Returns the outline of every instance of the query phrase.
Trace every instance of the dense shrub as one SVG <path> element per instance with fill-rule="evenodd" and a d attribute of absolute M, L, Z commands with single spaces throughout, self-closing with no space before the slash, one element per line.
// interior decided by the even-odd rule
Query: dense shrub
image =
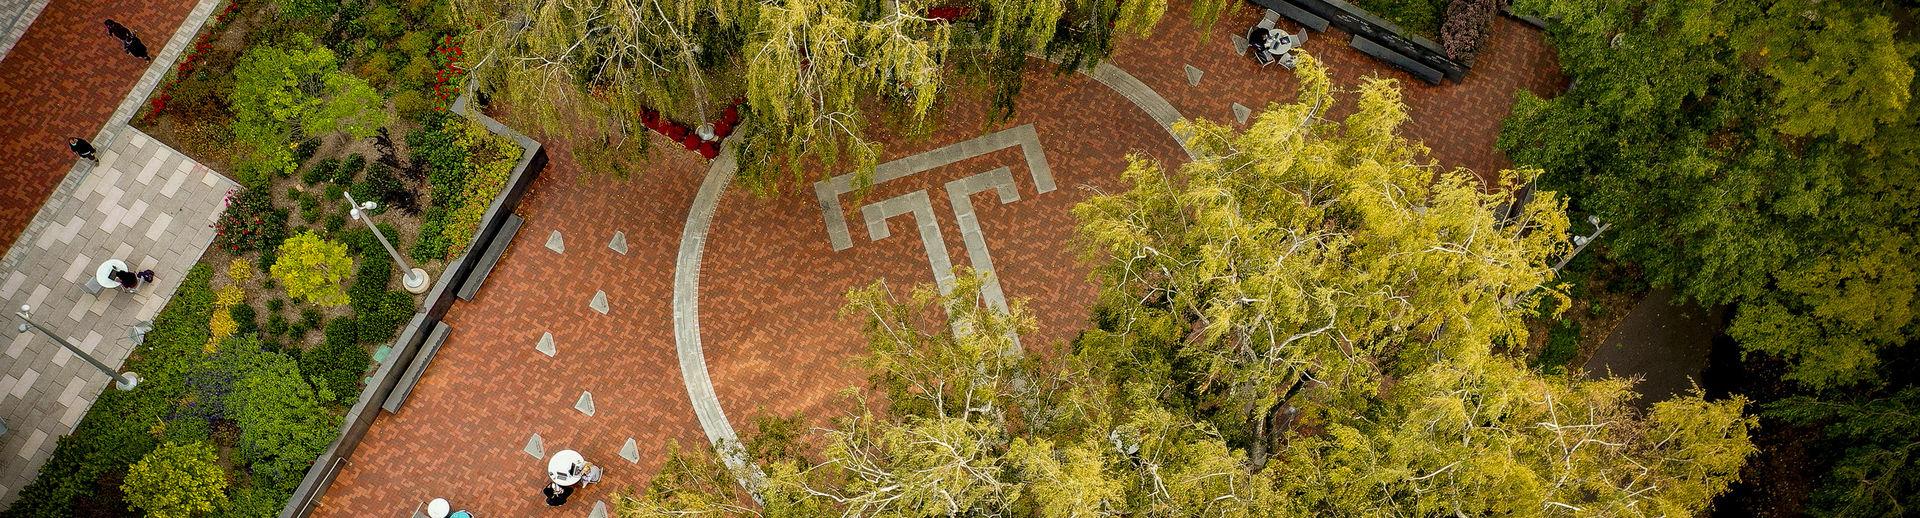
<path fill-rule="evenodd" d="M 316 308 L 303 308 L 301 314 L 301 324 L 310 329 L 315 329 L 319 328 L 322 322 L 323 316 Z"/>
<path fill-rule="evenodd" d="M 294 34 L 283 39 L 270 39 L 271 43 L 251 47 L 233 70 L 236 85 L 229 99 L 234 116 L 229 129 L 245 155 L 238 168 L 245 179 L 269 178 L 292 171 L 301 160 L 286 144 L 297 134 L 320 135 L 335 132 L 344 132 L 356 138 L 372 136 L 377 128 L 388 123 L 381 97 L 364 81 L 339 71 L 334 53 L 318 45 L 306 34 Z"/>
<path fill-rule="evenodd" d="M 256 484 L 274 488 L 290 488 L 297 483 L 306 470 L 333 439 L 342 418 L 322 406 L 322 401 L 336 399 L 331 390 L 325 387 L 316 389 L 303 379 L 294 360 L 284 355 L 259 351 L 257 341 L 243 339 L 229 342 L 222 350 L 241 350 L 255 354 L 252 363 L 257 367 L 239 378 L 226 403 L 230 414 L 241 430 L 237 445 L 239 458 L 248 464 Z"/>
<path fill-rule="evenodd" d="M 391 167 L 377 163 L 370 166 L 361 181 L 354 184 L 351 191 L 357 200 L 366 201 L 376 201 L 388 206 L 395 206 L 405 198 L 410 198 L 410 193 Z"/>
<path fill-rule="evenodd" d="M 410 320 L 418 309 L 417 303 L 412 295 L 404 291 L 388 290 L 379 295 L 377 303 L 372 305 L 371 311 L 358 314 L 359 328 L 359 341 L 364 344 L 383 344 L 391 340 L 398 330 Z"/>
<path fill-rule="evenodd" d="M 264 330 L 268 336 L 282 336 L 287 334 L 289 330 L 289 323 L 284 316 L 279 313 L 269 313 Z"/>
<path fill-rule="evenodd" d="M 225 471 L 219 466 L 216 451 L 212 446 L 202 442 L 182 444 L 165 444 L 148 454 L 130 468 L 121 487 L 127 501 L 133 508 L 144 510 L 149 518 L 186 518 L 211 512 L 227 504 L 226 488 L 228 483 Z"/>
<path fill-rule="evenodd" d="M 1568 319 L 1558 321 L 1549 331 L 1547 343 L 1534 362 L 1534 366 L 1543 372 L 1555 374 L 1566 372 L 1567 364 L 1576 357 L 1579 351 L 1579 340 L 1582 326 L 1576 321 Z"/>
<path fill-rule="evenodd" d="M 342 185 L 348 185 L 352 183 L 354 179 L 365 167 L 367 163 L 365 156 L 358 154 L 350 154 L 341 160 L 339 167 L 330 179 L 331 182 Z"/>
<path fill-rule="evenodd" d="M 365 348 L 355 343 L 337 344 L 332 338 L 338 324 L 344 321 L 348 322 L 347 328 L 352 328 L 350 317 L 336 320 L 328 326 L 329 339 L 322 345 L 306 351 L 299 359 L 300 369 L 314 385 L 326 387 L 325 393 L 331 393 L 341 404 L 350 404 L 357 398 L 362 380 L 371 364 L 371 357 Z M 343 329 L 347 333 L 353 333 L 352 329 Z"/>
<path fill-rule="evenodd" d="M 271 192 L 264 188 L 241 188 L 228 194 L 228 207 L 215 225 L 216 231 L 214 245 L 234 254 L 242 254 L 258 250 L 272 250 L 286 237 L 286 212 L 274 206 Z"/>
<path fill-rule="evenodd" d="M 257 333 L 259 329 L 257 319 L 257 310 L 250 305 L 242 303 L 233 306 L 229 308 L 229 313 L 236 325 L 235 333 L 243 335 Z"/>
<path fill-rule="evenodd" d="M 1378 17 L 1386 20 L 1402 29 L 1431 39 L 1438 33 L 1443 15 L 1448 8 L 1449 0 L 1356 0 L 1353 4 Z"/>
<path fill-rule="evenodd" d="M 1453 0 L 1447 5 L 1446 14 L 1439 34 L 1442 46 L 1451 59 L 1470 65 L 1480 47 L 1486 40 L 1490 32 L 1490 25 L 1508 0 Z"/>
<path fill-rule="evenodd" d="M 293 237 L 282 246 L 279 253 L 280 257 L 271 268 L 272 275 L 284 284 L 288 296 L 302 298 L 310 303 L 323 306 L 338 306 L 349 302 L 341 285 L 353 262 L 347 255 L 345 246 L 323 239 L 309 231 Z"/>

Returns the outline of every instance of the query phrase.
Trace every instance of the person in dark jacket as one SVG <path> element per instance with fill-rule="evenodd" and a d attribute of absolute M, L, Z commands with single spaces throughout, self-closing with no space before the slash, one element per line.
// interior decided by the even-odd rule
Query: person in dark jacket
<path fill-rule="evenodd" d="M 542 492 L 546 499 L 547 506 L 556 507 L 565 504 L 568 498 L 574 490 L 573 486 L 554 483 L 550 483 L 550 485 L 543 488 Z"/>
<path fill-rule="evenodd" d="M 108 34 L 121 42 L 124 50 L 132 56 L 151 62 L 152 59 L 142 41 L 125 26 L 108 18 L 104 23 Z"/>
<path fill-rule="evenodd" d="M 95 154 L 95 149 L 87 140 L 73 136 L 69 141 L 69 149 L 79 157 L 98 164 L 98 160 Z"/>

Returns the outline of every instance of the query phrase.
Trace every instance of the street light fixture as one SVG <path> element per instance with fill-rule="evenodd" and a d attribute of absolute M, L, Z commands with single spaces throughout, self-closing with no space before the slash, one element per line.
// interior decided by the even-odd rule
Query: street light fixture
<path fill-rule="evenodd" d="M 32 321 L 29 317 L 31 306 L 22 305 L 16 315 L 24 322 L 18 326 L 18 331 L 23 333 L 31 329 L 37 330 L 41 333 L 86 361 L 108 376 L 115 382 L 115 386 L 122 390 L 131 390 L 137 386 L 140 380 L 136 373 L 130 371 L 121 373 L 114 370 L 45 327 Z"/>
<path fill-rule="evenodd" d="M 394 260 L 405 272 L 402 279 L 404 288 L 410 293 L 419 294 L 427 292 L 429 276 L 424 269 L 410 266 L 397 252 L 371 220 L 370 214 L 363 218 L 363 211 L 371 211 L 378 208 L 378 204 L 372 201 L 364 202 L 356 202 L 350 193 L 343 193 L 350 208 L 349 212 L 352 218 L 364 222 L 373 233 L 381 244 Z"/>

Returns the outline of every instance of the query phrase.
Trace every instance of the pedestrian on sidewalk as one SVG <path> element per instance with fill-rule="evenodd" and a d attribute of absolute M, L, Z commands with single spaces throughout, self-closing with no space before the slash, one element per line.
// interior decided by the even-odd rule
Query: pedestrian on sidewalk
<path fill-rule="evenodd" d="M 95 149 L 87 140 L 77 137 L 71 137 L 69 143 L 69 149 L 78 156 L 91 162 L 98 164 L 98 160 L 95 154 Z"/>
<path fill-rule="evenodd" d="M 104 23 L 109 35 L 120 41 L 125 51 L 133 56 L 151 63 L 152 59 L 142 41 L 125 26 L 111 19 L 106 19 Z"/>

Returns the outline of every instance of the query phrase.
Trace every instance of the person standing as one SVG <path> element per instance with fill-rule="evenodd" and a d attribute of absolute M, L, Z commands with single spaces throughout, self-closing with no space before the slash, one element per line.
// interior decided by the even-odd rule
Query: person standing
<path fill-rule="evenodd" d="M 152 59 L 142 41 L 129 29 L 112 19 L 108 19 L 103 22 L 109 35 L 120 41 L 125 51 L 132 56 L 151 62 Z"/>
<path fill-rule="evenodd" d="M 98 164 L 98 160 L 96 156 L 94 147 L 86 140 L 78 137 L 72 137 L 69 141 L 69 149 L 78 156 L 91 162 Z"/>

